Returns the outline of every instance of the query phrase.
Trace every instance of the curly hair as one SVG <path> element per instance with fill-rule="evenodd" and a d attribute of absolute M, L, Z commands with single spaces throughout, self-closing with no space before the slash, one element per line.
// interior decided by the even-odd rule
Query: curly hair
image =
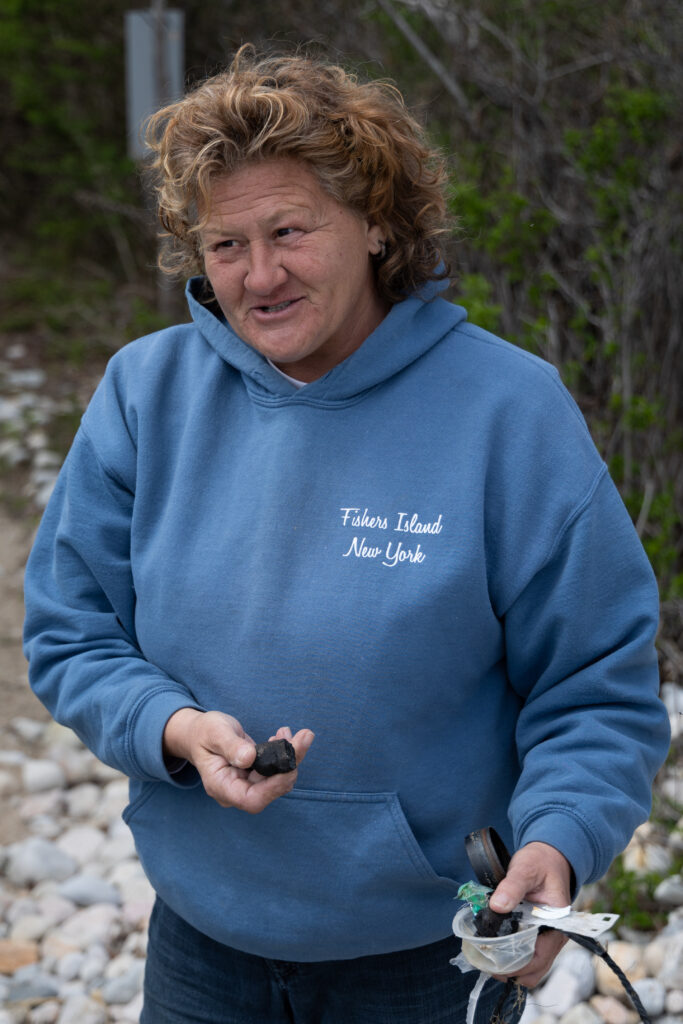
<path fill-rule="evenodd" d="M 158 198 L 158 214 L 169 243 L 159 262 L 165 271 L 181 274 L 203 272 L 203 257 L 199 234 L 209 212 L 212 179 L 232 172 L 250 162 L 282 157 L 304 160 L 329 195 L 383 230 L 387 254 L 374 261 L 377 287 L 382 298 L 397 302 L 429 281 L 449 276 L 440 242 L 448 231 L 445 195 L 446 174 L 442 159 L 426 139 L 422 127 L 408 112 L 398 89 L 388 81 L 360 82 L 355 75 L 318 57 L 258 55 L 250 43 L 240 48 L 228 69 L 205 81 L 179 101 L 160 110 L 148 121 L 146 139 L 155 156 L 150 166 Z"/>

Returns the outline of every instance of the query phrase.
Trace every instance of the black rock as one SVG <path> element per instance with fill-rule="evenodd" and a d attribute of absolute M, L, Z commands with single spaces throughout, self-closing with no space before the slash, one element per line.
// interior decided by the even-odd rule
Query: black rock
<path fill-rule="evenodd" d="M 516 911 L 505 914 L 494 912 L 490 907 L 486 907 L 474 916 L 475 931 L 477 935 L 488 938 L 504 936 L 514 934 L 518 931 L 521 913 Z"/>
<path fill-rule="evenodd" d="M 251 767 L 263 776 L 268 777 L 277 774 L 290 772 L 296 769 L 296 755 L 292 744 L 286 739 L 278 739 L 256 744 L 256 758 Z"/>

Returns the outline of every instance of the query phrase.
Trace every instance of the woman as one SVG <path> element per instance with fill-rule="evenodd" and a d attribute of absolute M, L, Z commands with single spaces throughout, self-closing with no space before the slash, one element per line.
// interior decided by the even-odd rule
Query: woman
<path fill-rule="evenodd" d="M 658 611 L 656 584 L 626 513 L 570 397 L 549 365 L 469 324 L 464 310 L 438 297 L 445 274 L 439 243 L 445 224 L 442 168 L 392 86 L 360 83 L 337 67 L 303 57 L 260 58 L 245 49 L 230 68 L 151 119 L 160 215 L 173 245 L 166 262 L 175 270 L 197 272 L 186 289 L 192 321 L 130 344 L 114 356 L 85 416 L 39 532 L 27 572 L 27 644 L 33 687 L 55 716 L 132 780 L 126 816 L 158 900 L 151 920 L 143 1021 L 413 1022 L 462 1021 L 474 978 L 448 965 L 459 947 L 449 928 L 458 885 L 471 877 L 462 839 L 472 829 L 492 824 L 518 852 L 490 904 L 502 912 L 524 897 L 565 906 L 577 886 L 602 874 L 648 812 L 651 780 L 666 752 L 669 723 L 660 702 L 653 641 Z M 254 770 L 255 743 L 273 736 L 292 739 L 298 770 L 266 778 Z M 531 987 L 545 973 L 561 943 L 548 931 L 518 980 Z M 480 1008 L 490 1017 L 503 985 L 492 980 Z"/>

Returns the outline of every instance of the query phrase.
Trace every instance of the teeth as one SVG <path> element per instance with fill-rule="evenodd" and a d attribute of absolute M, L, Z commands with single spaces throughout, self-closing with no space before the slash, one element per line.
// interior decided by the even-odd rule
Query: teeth
<path fill-rule="evenodd" d="M 291 304 L 291 300 L 287 300 L 279 304 L 271 306 L 265 306 L 261 307 L 263 311 L 270 312 L 275 312 L 280 311 L 286 308 Z"/>

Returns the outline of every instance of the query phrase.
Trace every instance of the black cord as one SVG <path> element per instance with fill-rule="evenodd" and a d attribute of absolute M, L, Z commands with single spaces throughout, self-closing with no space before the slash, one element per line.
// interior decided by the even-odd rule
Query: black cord
<path fill-rule="evenodd" d="M 612 971 L 616 974 L 638 1013 L 643 1024 L 651 1024 L 650 1019 L 638 995 L 622 970 L 610 956 L 605 948 L 595 939 L 575 933 L 565 932 L 563 933 L 583 947 L 602 959 Z"/>
<path fill-rule="evenodd" d="M 603 960 L 619 979 L 639 1015 L 643 1024 L 652 1024 L 650 1019 L 637 993 L 622 970 L 610 956 L 607 951 L 596 939 L 576 933 L 562 932 L 569 938 Z M 509 1000 L 516 982 L 514 978 L 508 978 L 502 995 L 491 1018 L 491 1024 L 506 1024 L 506 1011 L 515 1010 L 520 1006 L 519 1001 Z M 540 930 L 552 930 L 547 925 Z"/>

